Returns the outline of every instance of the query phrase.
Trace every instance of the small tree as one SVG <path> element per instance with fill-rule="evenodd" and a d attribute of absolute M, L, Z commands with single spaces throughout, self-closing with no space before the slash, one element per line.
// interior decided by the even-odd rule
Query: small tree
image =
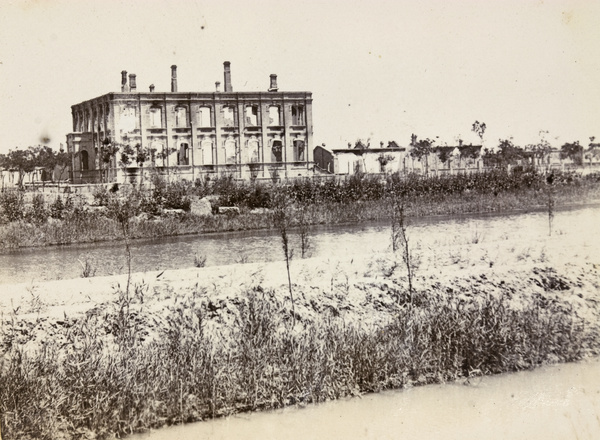
<path fill-rule="evenodd" d="M 64 150 L 61 143 L 61 147 L 58 153 L 56 153 L 56 165 L 59 170 L 58 179 L 58 183 L 60 186 L 60 181 L 63 177 L 65 170 L 71 165 L 72 161 L 72 155 Z"/>
<path fill-rule="evenodd" d="M 100 148 L 100 157 L 101 177 L 101 181 L 104 183 L 108 182 L 111 164 L 115 159 L 120 147 L 109 138 L 107 136 L 102 142 Z"/>
<path fill-rule="evenodd" d="M 562 159 L 571 159 L 574 164 L 581 166 L 583 163 L 583 146 L 579 145 L 579 141 L 574 141 L 576 142 L 566 143 L 561 146 L 560 157 Z"/>
<path fill-rule="evenodd" d="M 433 145 L 435 141 L 428 138 L 426 139 L 418 140 L 413 143 L 412 148 L 410 152 L 410 156 L 420 161 L 424 158 L 425 160 L 425 174 L 428 174 L 428 156 L 432 153 L 433 149 Z"/>
<path fill-rule="evenodd" d="M 451 150 L 448 148 L 440 148 L 438 149 L 437 150 L 437 154 L 438 158 L 442 164 L 446 164 L 446 162 L 450 159 L 451 155 Z"/>
<path fill-rule="evenodd" d="M 36 166 L 36 151 L 32 146 L 24 150 L 19 149 L 11 150 L 5 155 L 1 155 L 0 164 L 5 168 L 11 170 L 18 171 L 19 175 L 18 180 L 18 187 L 22 189 L 24 185 L 23 182 L 25 175 L 34 171 Z"/>
<path fill-rule="evenodd" d="M 510 165 L 514 165 L 516 164 L 525 157 L 524 150 L 520 147 L 514 145 L 511 139 L 500 139 L 497 149 L 494 151 L 485 148 L 483 158 L 485 166 L 493 166 L 502 168 L 506 168 Z"/>
<path fill-rule="evenodd" d="M 472 131 L 477 134 L 480 138 L 480 139 L 483 144 L 483 136 L 486 130 L 486 124 L 482 122 L 477 121 L 477 120 L 473 123 L 472 127 Z"/>
<path fill-rule="evenodd" d="M 387 164 L 393 161 L 394 161 L 394 156 L 390 154 L 384 154 L 382 153 L 378 156 L 377 161 L 379 162 L 380 166 L 380 171 L 381 173 L 385 173 Z"/>

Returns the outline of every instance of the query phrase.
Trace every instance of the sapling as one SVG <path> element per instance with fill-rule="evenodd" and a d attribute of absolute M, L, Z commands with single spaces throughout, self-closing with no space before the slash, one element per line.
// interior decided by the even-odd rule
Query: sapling
<path fill-rule="evenodd" d="M 295 326 L 295 306 L 290 271 L 290 264 L 293 254 L 293 250 L 290 249 L 288 232 L 291 220 L 289 210 L 289 199 L 285 191 L 280 191 L 274 201 L 273 212 L 273 222 L 280 235 L 286 266 L 289 290 L 292 308 L 292 326 Z"/>
<path fill-rule="evenodd" d="M 407 270 L 408 285 L 411 305 L 413 302 L 413 288 L 414 266 L 411 253 L 407 231 L 407 225 L 405 219 L 405 202 L 404 195 L 398 183 L 392 182 L 392 186 L 390 190 L 389 199 L 389 204 L 391 224 L 391 239 L 392 249 L 394 253 L 401 249 L 402 253 L 402 258 Z"/>
<path fill-rule="evenodd" d="M 554 176 L 551 172 L 551 174 L 547 176 L 546 180 L 547 184 L 546 193 L 547 191 L 547 208 L 548 212 L 549 232 L 549 236 L 553 235 L 552 234 L 552 228 L 554 217 L 554 206 L 555 202 L 554 197 L 554 188 L 553 186 Z"/>

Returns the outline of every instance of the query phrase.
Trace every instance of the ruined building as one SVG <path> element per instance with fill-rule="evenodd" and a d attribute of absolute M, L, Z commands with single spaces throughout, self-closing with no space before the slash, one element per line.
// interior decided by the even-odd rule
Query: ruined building
<path fill-rule="evenodd" d="M 312 94 L 308 92 L 283 92 L 278 90 L 277 75 L 271 74 L 268 92 L 234 92 L 232 87 L 230 63 L 224 62 L 224 90 L 220 90 L 221 83 L 217 82 L 215 92 L 178 92 L 177 66 L 171 66 L 171 92 L 156 92 L 151 84 L 147 92 L 138 91 L 136 83 L 136 75 L 122 71 L 121 91 L 110 93 L 72 106 L 73 133 L 67 135 L 68 152 L 73 153 L 71 176 L 72 183 L 91 183 L 129 180 L 134 183 L 152 171 L 193 181 L 205 175 L 231 175 L 237 178 L 283 178 L 311 175 L 313 170 L 312 143 Z"/>

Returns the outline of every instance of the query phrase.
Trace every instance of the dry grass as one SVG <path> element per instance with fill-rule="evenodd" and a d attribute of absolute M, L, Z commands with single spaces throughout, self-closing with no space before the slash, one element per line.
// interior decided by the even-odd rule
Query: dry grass
<path fill-rule="evenodd" d="M 412 299 L 401 278 L 371 278 L 363 286 L 375 307 L 384 295 L 392 297 L 384 309 L 385 320 L 368 323 L 345 319 L 339 306 L 309 316 L 299 312 L 296 326 L 291 327 L 290 303 L 276 291 L 258 285 L 246 289 L 242 295 L 224 303 L 201 287 L 186 295 L 171 291 L 168 304 L 157 313 L 148 304 L 147 285 L 134 284 L 130 295 L 118 289 L 112 302 L 100 304 L 77 318 L 27 319 L 16 312 L 3 317 L 0 338 L 0 410 L 5 438 L 89 438 L 126 434 L 158 426 L 213 418 L 242 411 L 282 407 L 289 404 L 316 402 L 380 390 L 532 368 L 543 363 L 571 361 L 599 352 L 600 340 L 594 318 L 579 312 L 565 292 L 573 286 L 571 281 L 550 269 L 535 269 L 529 275 L 531 286 L 543 286 L 532 294 L 518 293 L 513 285 L 483 278 L 468 281 L 467 287 L 439 283 L 415 289 Z M 350 289 L 356 288 L 345 275 L 332 280 L 332 292 L 322 292 L 320 296 L 337 297 L 342 305 Z"/>

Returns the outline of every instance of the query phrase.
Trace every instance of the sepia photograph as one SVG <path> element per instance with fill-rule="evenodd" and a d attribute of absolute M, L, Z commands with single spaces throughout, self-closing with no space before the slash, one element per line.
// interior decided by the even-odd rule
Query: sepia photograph
<path fill-rule="evenodd" d="M 370 2 L 331 0 L 295 2 L 287 0 L 3 0 L 0 4 L 0 440 L 212 440 L 409 439 L 572 440 L 600 438 L 600 0 L 374 0 Z"/>

